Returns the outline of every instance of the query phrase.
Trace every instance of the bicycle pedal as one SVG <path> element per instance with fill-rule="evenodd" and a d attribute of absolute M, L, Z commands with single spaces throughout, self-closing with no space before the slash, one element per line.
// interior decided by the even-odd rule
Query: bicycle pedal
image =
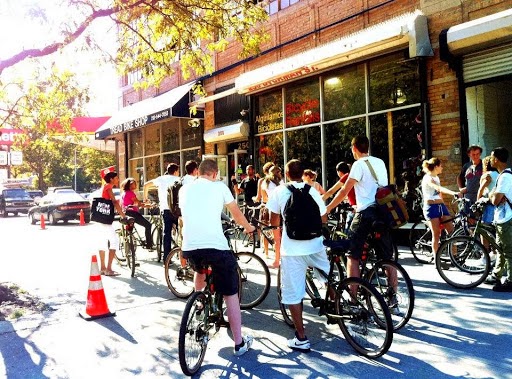
<path fill-rule="evenodd" d="M 218 321 L 214 324 L 218 327 L 224 327 L 229 328 L 230 326 L 229 322 L 224 319 Z"/>

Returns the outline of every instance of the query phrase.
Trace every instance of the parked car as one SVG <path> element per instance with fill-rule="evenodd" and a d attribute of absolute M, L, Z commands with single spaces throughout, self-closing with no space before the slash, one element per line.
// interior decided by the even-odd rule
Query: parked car
<path fill-rule="evenodd" d="M 62 221 L 66 223 L 70 220 L 80 220 L 80 210 L 83 210 L 85 223 L 90 223 L 90 203 L 77 193 L 75 192 L 59 191 L 57 192 L 50 193 L 42 197 L 37 205 L 31 208 L 28 212 L 28 216 L 32 225 L 40 221 L 42 214 L 51 225 L 56 225 L 58 221 Z"/>
<path fill-rule="evenodd" d="M 9 213 L 13 213 L 16 217 L 20 213 L 26 214 L 29 210 L 34 204 L 33 200 L 24 188 L 14 187 L 0 186 L 0 217 L 7 217 Z"/>
<path fill-rule="evenodd" d="M 44 195 L 43 191 L 39 190 L 27 190 L 28 195 L 36 202 L 40 200 Z"/>
<path fill-rule="evenodd" d="M 87 198 L 92 205 L 92 203 L 93 199 L 96 198 L 101 197 L 101 188 L 90 193 L 88 197 Z M 116 199 L 117 200 L 121 203 L 121 192 L 119 188 L 113 188 L 113 192 Z"/>

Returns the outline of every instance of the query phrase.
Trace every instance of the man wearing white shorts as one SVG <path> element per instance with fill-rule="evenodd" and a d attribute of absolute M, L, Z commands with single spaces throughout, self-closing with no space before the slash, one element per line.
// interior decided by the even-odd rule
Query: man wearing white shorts
<path fill-rule="evenodd" d="M 306 294 L 305 281 L 308 267 L 314 267 L 328 273 L 330 266 L 323 244 L 323 237 L 319 237 L 308 240 L 294 240 L 288 237 L 285 225 L 285 231 L 282 235 L 281 248 L 281 283 L 282 303 L 288 305 L 296 331 L 293 339 L 288 340 L 288 346 L 294 350 L 305 352 L 310 351 L 310 343 L 305 334 L 302 314 L 303 310 L 302 300 Z M 280 220 L 278 215 L 284 215 L 284 208 L 292 193 L 281 183 L 270 196 L 266 206 L 271 213 L 271 224 L 279 227 Z M 303 168 L 299 160 L 293 159 L 286 164 L 285 173 L 291 184 L 297 188 L 302 188 L 306 185 L 302 182 Z M 326 215 L 326 206 L 317 190 L 310 188 L 309 192 L 317 204 L 324 222 Z"/>

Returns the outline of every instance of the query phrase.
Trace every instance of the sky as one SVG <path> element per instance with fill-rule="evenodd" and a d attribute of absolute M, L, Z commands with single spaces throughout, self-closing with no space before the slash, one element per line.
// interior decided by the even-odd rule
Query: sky
<path fill-rule="evenodd" d="M 67 1 L 59 0 L 0 0 L 0 59 L 4 59 L 29 48 L 41 48 L 52 42 L 62 40 L 58 33 L 62 26 L 68 19 L 72 13 L 65 5 Z M 113 67 L 99 62 L 97 54 L 81 52 L 77 53 L 74 49 L 79 41 L 75 41 L 72 46 L 41 60 L 42 64 L 50 64 L 54 61 L 61 68 L 71 68 L 79 77 L 80 83 L 89 87 L 92 100 L 86 109 L 90 116 L 105 116 L 112 115 L 117 109 L 119 92 L 117 76 Z M 92 24 L 92 29 L 96 37 L 110 50 L 114 49 L 115 41 L 115 34 L 112 27 L 112 23 L 107 20 L 97 20 Z M 4 71 L 2 75 L 14 75 L 28 78 L 33 64 L 33 60 L 29 60 Z M 50 22 L 44 22 L 45 17 Z"/>

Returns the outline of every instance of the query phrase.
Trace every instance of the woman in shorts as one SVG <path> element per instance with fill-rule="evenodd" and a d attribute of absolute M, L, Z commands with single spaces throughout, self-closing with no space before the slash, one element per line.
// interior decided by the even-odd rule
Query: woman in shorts
<path fill-rule="evenodd" d="M 441 223 L 451 217 L 447 207 L 444 203 L 441 193 L 456 196 L 461 195 L 460 193 L 453 191 L 441 186 L 438 175 L 442 173 L 443 167 L 439 158 L 433 158 L 424 161 L 422 165 L 425 174 L 422 180 L 423 208 L 423 212 L 424 216 L 427 221 L 432 232 L 432 250 L 434 254 L 438 251 L 441 229 Z M 453 222 L 444 222 L 443 225 L 450 234 L 453 230 Z"/>

